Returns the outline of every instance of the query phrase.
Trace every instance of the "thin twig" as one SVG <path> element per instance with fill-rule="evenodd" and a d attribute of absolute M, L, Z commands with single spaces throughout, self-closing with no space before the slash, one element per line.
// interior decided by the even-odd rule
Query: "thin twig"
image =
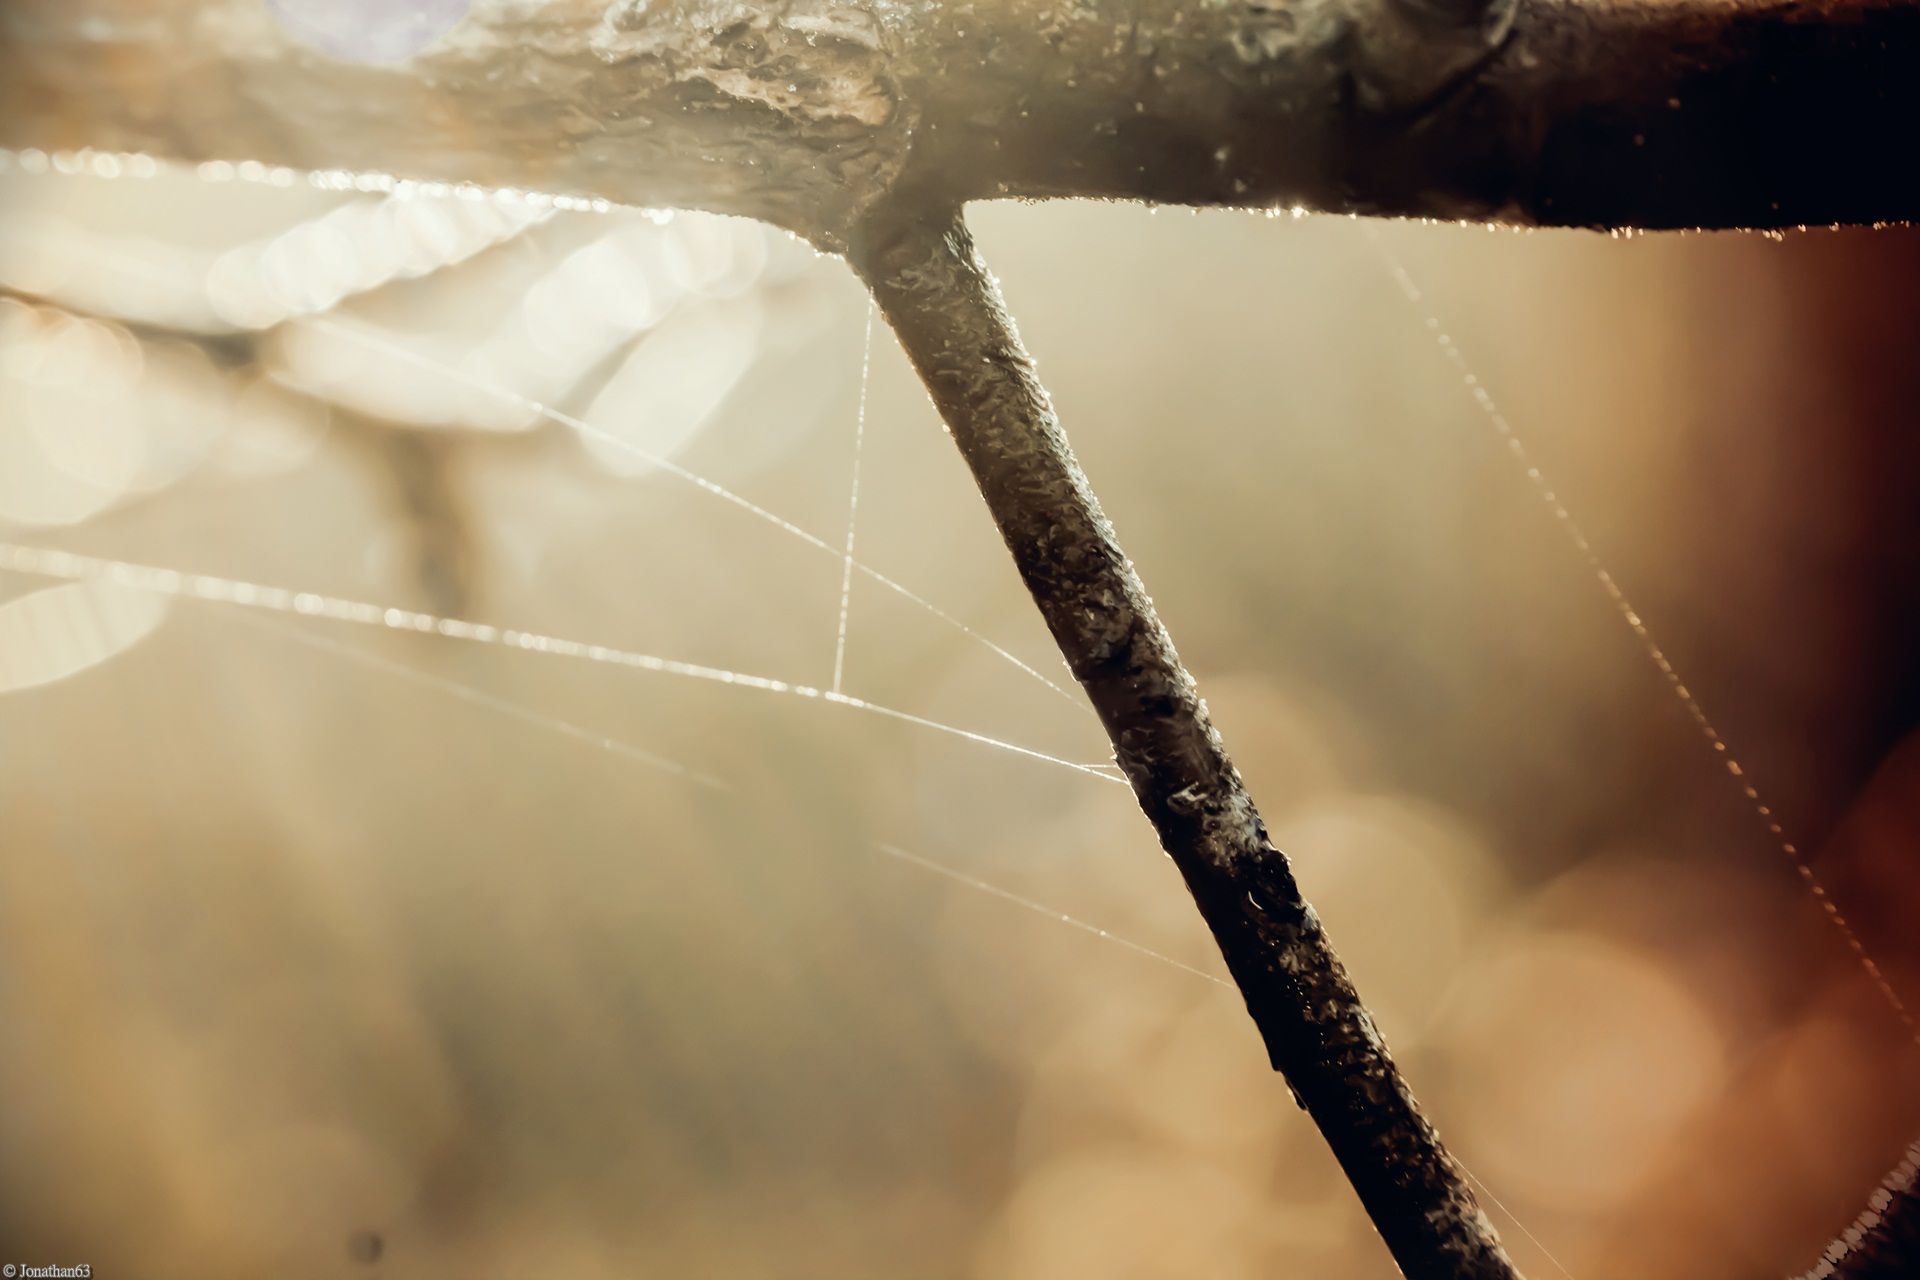
<path fill-rule="evenodd" d="M 941 210 L 931 217 L 904 215 L 868 223 L 850 255 L 936 402 L 973 474 L 1031 595 L 1110 734 L 1119 763 L 1201 910 L 1278 1068 L 1323 1133 L 1404 1274 L 1417 1280 L 1510 1280 L 1518 1275 L 1458 1167 L 1424 1118 L 1279 849 L 1274 846 L 1163 626 L 1076 461 L 987 271 L 957 211 Z"/>

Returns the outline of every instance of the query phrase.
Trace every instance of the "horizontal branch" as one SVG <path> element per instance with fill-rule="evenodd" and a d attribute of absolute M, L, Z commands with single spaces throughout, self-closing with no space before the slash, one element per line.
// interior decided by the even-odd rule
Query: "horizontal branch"
<path fill-rule="evenodd" d="M 475 0 L 467 19 L 410 61 L 372 66 L 316 51 L 282 28 L 262 0 L 12 0 L 0 9 L 0 146 L 134 150 L 187 159 L 252 159 L 304 168 L 348 168 L 721 211 L 765 219 L 839 249 L 862 214 L 885 198 L 923 195 L 929 207 L 988 197 L 1093 197 L 1589 226 L 1769 226 L 1920 219 L 1920 175 L 1903 142 L 1920 118 L 1920 7 L 1907 0 L 1628 0 L 1282 0 L 769 0 Z"/>

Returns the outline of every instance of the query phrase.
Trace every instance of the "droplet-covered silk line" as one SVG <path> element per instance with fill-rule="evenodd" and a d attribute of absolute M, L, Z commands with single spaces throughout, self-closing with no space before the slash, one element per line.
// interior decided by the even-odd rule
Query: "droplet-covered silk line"
<path fill-rule="evenodd" d="M 828 690 L 551 637 L 325 596 L 0 542 L 0 567 L 44 576 L 106 580 L 195 600 L 406 630 L 620 665 L 831 702 L 950 734 L 1114 782 L 1123 782 L 1111 763 L 1081 764 L 842 694 L 851 575 L 855 569 L 966 634 L 1059 695 L 1084 707 L 1080 699 L 1014 655 L 901 585 L 852 558 L 871 351 L 872 316 L 869 312 L 846 543 L 841 552 L 843 575 L 833 686 Z M 502 203 L 559 211 L 607 213 L 626 208 L 605 199 L 404 179 L 381 173 L 341 170 L 307 172 L 250 161 L 211 161 L 187 168 L 201 181 L 291 188 L 303 182 L 319 190 Z M 319 637 L 277 627 L 296 639 L 460 698 L 710 787 L 727 788 L 727 783 L 660 756 L 451 680 Z M 834 551 L 825 541 L 724 488 L 629 442 L 452 367 L 325 318 L 306 322 L 466 382 L 481 392 L 505 398 L 662 468 L 823 550 Z M 894 845 L 876 843 L 877 852 L 1074 928 L 1226 989 L 1230 982 L 1064 912 Z M 0 150 L 0 173 L 53 174 L 141 180 L 158 177 L 165 163 L 152 156 L 87 150 L 58 152 Z M 1473 1180 L 1564 1275 L 1566 1270 L 1478 1178 Z M 639 210 L 663 222 L 672 211 Z M 1298 219 L 1305 210 L 1284 210 Z"/>
<path fill-rule="evenodd" d="M 737 508 L 813 548 L 830 553 L 870 579 L 979 644 L 1021 672 L 1092 715 L 1085 702 L 988 637 L 894 579 L 866 565 L 824 539 L 738 493 L 664 456 L 568 413 L 362 329 L 324 316 L 313 316 L 300 323 L 437 374 L 574 431 L 583 436 L 654 466 Z"/>
<path fill-rule="evenodd" d="M 403 178 L 383 172 L 338 169 L 302 170 L 250 160 L 212 160 L 196 163 L 179 162 L 139 153 L 84 149 L 52 151 L 0 148 L 0 174 L 49 175 L 142 181 L 156 179 L 164 173 L 184 171 L 203 183 L 245 185 L 289 189 L 304 185 L 316 190 L 411 197 L 446 198 L 548 209 L 565 212 L 607 213 L 628 210 L 668 219 L 673 211 L 623 205 L 606 199 L 540 191 Z"/>
<path fill-rule="evenodd" d="M 402 664 L 268 618 L 244 618 L 240 619 L 300 643 L 486 708 L 713 789 L 732 792 L 731 784 L 625 742 L 458 682 Z M 866 846 L 873 851 L 989 897 L 996 898 L 1039 917 L 1066 926 L 1227 991 L 1238 991 L 1228 979 L 1188 964 L 1147 945 L 964 870 L 887 842 L 875 841 Z M 1572 1280 L 1572 1273 L 1527 1226 L 1482 1180 L 1468 1170 L 1468 1178 L 1558 1272 Z"/>
<path fill-rule="evenodd" d="M 378 172 L 338 170 L 303 171 L 251 161 L 231 162 L 219 160 L 184 166 L 149 155 L 85 149 L 55 152 L 0 149 L 0 172 L 141 181 L 183 169 L 204 183 L 232 183 L 290 189 L 303 183 L 320 190 L 383 195 L 398 199 L 448 199 L 529 207 L 547 211 L 591 213 L 636 212 L 661 223 L 672 219 L 675 211 L 620 205 L 607 200 L 507 188 L 405 179 Z M 727 488 L 634 443 L 464 370 L 337 320 L 317 315 L 303 318 L 305 325 L 436 373 L 637 458 L 730 503 L 811 546 L 843 558 L 850 554 Z M 977 643 L 1091 717 L 1093 713 L 1084 700 L 993 640 L 903 584 L 854 558 L 851 568 Z M 142 275 L 153 274 L 142 263 L 114 260 L 115 268 Z"/>
<path fill-rule="evenodd" d="M 413 668 L 267 618 L 243 619 L 297 642 L 512 717 L 585 744 L 682 777 L 711 789 L 733 791 L 729 783 L 628 743 L 450 679 Z M 1066 926 L 1227 991 L 1238 991 L 1228 979 L 1188 964 L 1147 945 L 964 870 L 887 842 L 873 841 L 866 847 L 891 859 L 913 866 L 983 895 L 999 899 L 1039 917 Z M 1573 1280 L 1572 1273 L 1510 1208 L 1480 1179 L 1468 1170 L 1467 1177 L 1559 1273 Z"/>
<path fill-rule="evenodd" d="M 814 686 L 513 628 L 506 628 L 322 594 L 0 541 L 0 569 L 68 581 L 102 581 L 188 600 L 222 604 L 410 632 L 625 667 L 842 706 L 938 732 L 1070 770 L 1109 783 L 1122 783 L 1099 765 L 1078 762 L 916 714 Z"/>
<path fill-rule="evenodd" d="M 1455 370 L 1540 501 L 1606 593 L 1612 605 L 1748 803 L 1754 813 L 1914 1043 L 1920 1046 L 1920 1024 L 1815 872 L 1807 856 L 1788 836 L 1773 807 L 1765 801 L 1690 687 L 1684 681 L 1565 504 L 1537 466 L 1511 424 L 1444 327 L 1404 265 L 1369 226 L 1368 234 L 1405 298 L 1424 318 L 1425 327 Z"/>

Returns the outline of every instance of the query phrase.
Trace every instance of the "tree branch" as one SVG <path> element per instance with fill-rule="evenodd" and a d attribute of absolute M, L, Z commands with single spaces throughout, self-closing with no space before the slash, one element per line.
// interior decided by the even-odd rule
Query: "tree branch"
<path fill-rule="evenodd" d="M 13 0 L 0 10 L 0 146 L 136 150 L 185 159 L 252 159 L 306 169 L 345 168 L 712 210 L 766 219 L 838 250 L 868 208 L 909 191 L 953 205 L 973 198 L 1077 196 L 1590 226 L 1771 226 L 1920 219 L 1920 172 L 1891 143 L 1920 121 L 1920 6 L 1909 0 L 1529 0 L 1165 0 L 767 0 L 475 0 L 471 15 L 423 56 L 393 66 L 346 63 L 298 44 L 257 0 Z"/>
<path fill-rule="evenodd" d="M 1211 929 L 1278 1069 L 1321 1130 L 1405 1275 L 1421 1280 L 1510 1280 L 1517 1275 L 1456 1166 L 1421 1113 L 1279 850 L 1274 846 L 1154 608 L 1075 460 L 999 296 L 956 212 L 929 217 L 878 215 L 854 241 L 850 255 L 933 396 L 1040 611 L 1107 729 L 1118 761 Z"/>
<path fill-rule="evenodd" d="M 1920 1261 L 1920 1140 L 1908 1147 L 1901 1163 L 1877 1187 L 1864 1210 L 1847 1229 L 1827 1247 L 1820 1262 L 1797 1280 L 1906 1280 L 1915 1274 L 1916 1261 Z"/>
<path fill-rule="evenodd" d="M 1920 121 L 1920 7 L 1909 0 L 1317 0 L 766 0 L 475 0 L 470 18 L 420 58 L 381 67 L 344 62 L 299 45 L 257 0 L 13 0 L 0 11 L 0 147 L 142 151 L 182 160 L 226 159 L 578 194 L 758 217 L 850 255 L 928 384 L 1044 617 L 1103 720 L 1137 796 L 1213 931 L 1274 1061 L 1324 1134 L 1402 1269 L 1417 1280 L 1477 1280 L 1517 1274 L 1397 1070 L 1240 781 L 1165 630 L 1085 482 L 957 212 L 971 198 L 1092 197 L 1588 226 L 1721 227 L 1920 220 L 1920 169 L 1882 139 Z M 1917 1232 L 1912 1154 L 1810 1279 L 1868 1280 L 1910 1274 Z"/>

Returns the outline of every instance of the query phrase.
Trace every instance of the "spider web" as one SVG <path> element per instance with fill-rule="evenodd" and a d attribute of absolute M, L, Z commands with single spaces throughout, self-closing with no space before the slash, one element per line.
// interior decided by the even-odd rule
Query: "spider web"
<path fill-rule="evenodd" d="M 1121 782 L 1110 760 L 1074 759 L 989 732 L 845 693 L 856 575 L 957 633 L 1021 677 L 1078 706 L 1076 695 L 954 613 L 856 557 L 873 349 L 873 313 L 867 309 L 843 539 L 835 543 L 664 453 L 598 427 L 585 417 L 500 385 L 480 373 L 393 342 L 373 328 L 333 317 L 331 303 L 274 318 L 341 343 L 361 347 L 473 392 L 521 415 L 558 425 L 613 452 L 624 454 L 777 531 L 782 537 L 839 562 L 831 680 L 822 685 L 720 665 L 693 662 L 530 629 L 477 622 L 386 603 L 12 541 L 0 542 L 0 566 L 17 573 L 84 584 L 107 584 L 192 602 L 224 605 L 267 616 L 261 623 L 294 640 L 570 738 L 712 791 L 732 791 L 735 785 L 724 777 L 453 679 L 388 659 L 328 635 L 288 626 L 284 619 L 312 619 L 410 633 L 695 681 L 854 711 L 1108 784 Z M 1569 513 L 1532 463 L 1511 427 L 1436 317 L 1428 316 L 1428 329 L 1565 533 L 1715 752 L 1888 1005 L 1911 1034 L 1920 1034 L 1897 993 L 1752 783 Z M 377 175 L 315 174 L 246 165 L 200 167 L 199 179 L 289 188 L 305 180 L 316 189 L 478 203 L 493 201 L 533 211 L 508 236 L 543 223 L 551 210 L 611 213 L 603 201 L 574 206 L 532 193 L 435 189 Z M 1217 974 L 953 864 L 877 840 L 871 852 L 1082 932 L 1217 986 L 1228 986 Z M 149 157 L 21 154 L 0 156 L 0 170 L 146 179 L 161 171 Z M 1423 306 L 1423 297 L 1406 268 L 1382 247 L 1389 270 L 1412 306 Z M 130 279 L 153 273 L 135 260 L 117 264 Z M 1567 1272 L 1537 1240 L 1533 1241 L 1555 1268 Z"/>

